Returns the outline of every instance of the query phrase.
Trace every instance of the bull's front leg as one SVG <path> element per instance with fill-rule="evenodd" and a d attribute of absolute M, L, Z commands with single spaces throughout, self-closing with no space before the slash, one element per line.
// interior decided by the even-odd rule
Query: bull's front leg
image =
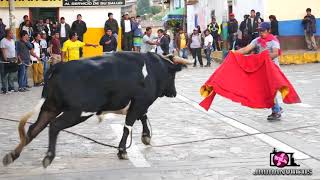
<path fill-rule="evenodd" d="M 140 118 L 140 119 L 143 126 L 142 136 L 141 137 L 141 141 L 146 145 L 150 145 L 151 138 L 150 131 L 148 127 L 147 120 L 148 122 L 148 118 L 146 114 L 144 115 Z"/>
<path fill-rule="evenodd" d="M 119 159 L 123 159 L 127 160 L 128 158 L 127 152 L 126 149 L 126 145 L 127 139 L 131 132 L 132 128 L 132 127 L 137 119 L 141 117 L 145 114 L 146 114 L 148 107 L 146 104 L 144 104 L 142 103 L 146 101 L 141 99 L 140 100 L 140 101 L 136 99 L 131 105 L 129 109 L 126 117 L 125 124 L 123 130 L 123 135 L 121 140 L 119 144 L 118 150 L 119 150 L 117 155 Z M 141 103 L 136 103 L 139 102 Z"/>

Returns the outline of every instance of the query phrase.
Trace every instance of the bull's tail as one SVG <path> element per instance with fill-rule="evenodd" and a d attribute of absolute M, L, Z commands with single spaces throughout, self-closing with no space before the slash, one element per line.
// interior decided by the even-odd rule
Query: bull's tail
<path fill-rule="evenodd" d="M 18 128 L 20 140 L 20 145 L 22 146 L 26 145 L 27 141 L 26 143 L 26 137 L 25 126 L 28 120 L 29 119 L 30 119 L 32 115 L 40 110 L 42 106 L 45 101 L 45 100 L 43 97 L 34 108 L 34 109 L 23 116 L 20 121 L 19 124 Z"/>
<path fill-rule="evenodd" d="M 25 130 L 25 125 L 30 117 L 36 112 L 40 110 L 45 100 L 45 99 L 42 98 L 32 111 L 24 115 L 21 119 L 19 123 L 18 129 L 20 138 L 20 142 L 16 148 L 11 152 L 5 155 L 3 159 L 3 165 L 6 166 L 13 162 L 15 160 L 19 157 L 21 152 L 22 152 L 23 147 L 29 142 L 27 142 L 27 138 Z"/>

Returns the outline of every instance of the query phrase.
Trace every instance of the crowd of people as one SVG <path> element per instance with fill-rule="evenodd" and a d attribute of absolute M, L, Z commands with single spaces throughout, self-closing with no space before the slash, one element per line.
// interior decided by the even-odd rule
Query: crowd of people
<path fill-rule="evenodd" d="M 96 47 L 101 44 L 103 53 L 112 53 L 118 50 L 118 40 L 119 26 L 121 27 L 122 35 L 121 47 L 123 51 L 150 52 L 154 52 L 161 55 L 167 55 L 172 53 L 176 53 L 183 58 L 188 58 L 189 52 L 194 60 L 194 68 L 199 61 L 200 67 L 204 66 L 202 59 L 202 52 L 204 52 L 207 62 L 205 67 L 210 67 L 212 59 L 211 56 L 212 51 L 220 51 L 222 48 L 221 27 L 213 16 L 203 33 L 198 25 L 189 36 L 182 28 L 178 29 L 176 34 L 170 37 L 166 30 L 160 29 L 157 30 L 157 36 L 154 36 L 152 27 L 146 27 L 145 32 L 142 29 L 140 16 L 130 17 L 127 12 L 122 16 L 120 24 L 114 17 L 112 13 L 108 13 L 108 18 L 105 23 L 104 28 L 105 33 L 101 38 L 98 44 L 92 44 L 83 42 L 84 35 L 87 31 L 86 23 L 82 19 L 82 15 L 78 14 L 76 20 L 70 25 L 66 22 L 64 17 L 60 18 L 59 22 L 54 22 L 51 18 L 40 19 L 33 24 L 27 15 L 23 16 L 23 21 L 19 27 L 19 38 L 16 42 L 14 32 L 7 28 L 0 18 L 0 31 L 1 49 L 0 62 L 2 93 L 5 94 L 12 92 L 23 92 L 28 91 L 31 87 L 28 83 L 28 75 L 27 73 L 30 66 L 33 70 L 33 82 L 34 86 L 42 86 L 44 81 L 44 76 L 50 65 L 63 61 L 64 62 L 80 59 L 83 55 L 82 47 L 87 46 Z M 228 45 L 228 49 L 240 49 L 246 47 L 260 35 L 259 27 L 264 21 L 259 13 L 252 9 L 249 15 L 244 15 L 243 21 L 239 24 L 233 13 L 229 14 L 229 20 L 227 23 Z M 311 9 L 307 8 L 307 13 L 302 22 L 305 33 L 305 37 L 309 50 L 316 50 L 317 47 L 314 36 L 316 32 L 316 19 L 311 13 Z M 277 19 L 275 15 L 269 15 L 270 33 L 276 37 L 279 36 L 278 23 Z M 18 88 L 14 87 L 14 80 L 18 78 Z"/>

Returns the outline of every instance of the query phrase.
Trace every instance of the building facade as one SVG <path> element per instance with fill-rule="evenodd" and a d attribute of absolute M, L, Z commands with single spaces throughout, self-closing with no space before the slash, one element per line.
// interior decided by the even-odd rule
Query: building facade
<path fill-rule="evenodd" d="M 81 14 L 83 21 L 85 21 L 88 29 L 84 36 L 84 41 L 90 43 L 98 44 L 100 39 L 104 33 L 104 24 L 108 17 L 108 13 L 111 12 L 114 14 L 114 17 L 118 22 L 120 26 L 121 12 L 121 7 L 125 4 L 124 0 L 88 0 L 63 0 L 65 1 L 59 0 L 44 1 L 36 0 L 20 0 L 15 2 L 15 10 L 14 14 L 15 18 L 15 25 L 17 29 L 23 20 L 23 15 L 28 15 L 32 21 L 40 19 L 49 18 L 53 20 L 57 20 L 61 17 L 65 17 L 66 22 L 71 26 L 72 22 L 76 20 L 77 14 Z M 0 2 L 0 18 L 2 18 L 4 23 L 9 27 L 9 14 L 8 1 L 2 0 Z M 91 47 L 84 47 L 84 56 L 87 57 L 99 55 L 102 53 L 102 47 L 95 48 Z"/>
<path fill-rule="evenodd" d="M 187 0 L 187 17 L 188 33 L 191 33 L 193 28 L 199 25 L 204 30 L 210 21 L 212 16 L 216 17 L 218 22 L 221 23 L 223 19 L 227 19 L 229 13 L 233 12 L 239 23 L 242 21 L 245 14 L 250 14 L 251 9 L 261 13 L 261 17 L 266 21 L 269 21 L 269 15 L 275 15 L 279 22 L 279 29 L 281 45 L 284 50 L 297 49 L 304 49 L 305 47 L 303 28 L 301 24 L 302 20 L 306 13 L 307 8 L 312 8 L 312 13 L 317 19 L 317 40 L 319 44 L 320 28 L 320 0 L 280 0 L 239 0 Z"/>

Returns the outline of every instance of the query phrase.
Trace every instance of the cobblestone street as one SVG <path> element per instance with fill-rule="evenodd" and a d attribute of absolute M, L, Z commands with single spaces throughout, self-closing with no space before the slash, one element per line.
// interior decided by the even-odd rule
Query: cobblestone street
<path fill-rule="evenodd" d="M 91 180 L 104 179 L 170 180 L 174 179 L 189 180 L 218 180 L 283 179 L 320 180 L 320 63 L 301 65 L 290 65 L 282 66 L 283 71 L 294 86 L 302 100 L 301 104 L 290 105 L 282 104 L 284 109 L 282 120 L 277 122 L 269 122 L 265 119 L 270 114 L 270 110 L 251 109 L 219 96 L 216 97 L 209 112 L 205 112 L 197 105 L 202 99 L 199 93 L 199 89 L 217 67 L 218 63 L 209 68 L 188 68 L 177 74 L 176 83 L 178 94 L 177 98 L 160 98 L 149 109 L 148 116 L 152 125 L 152 146 L 145 146 L 140 139 L 142 128 L 140 121 L 136 122 L 133 128 L 133 145 L 128 151 L 130 160 L 124 161 L 117 158 L 117 150 L 97 144 L 81 137 L 65 132 L 60 133 L 57 146 L 57 155 L 51 166 L 44 170 L 41 162 L 47 150 L 48 142 L 48 127 L 25 148 L 19 159 L 7 167 L 0 165 L 0 179 L 6 180 L 75 179 Z M 87 121 L 67 130 L 104 143 L 117 146 L 122 135 L 122 129 L 124 122 L 124 116 L 114 115 L 109 115 L 102 123 L 98 123 L 98 118 L 94 116 Z M 289 153 L 293 152 L 296 162 L 301 166 L 292 168 L 313 169 L 313 176 L 253 176 L 254 169 L 265 168 L 275 168 L 270 166 L 270 155 L 274 147 Z M 30 110 L 39 100 L 42 88 L 34 87 L 29 92 L 0 95 L 0 118 L 17 119 Z M 18 144 L 19 137 L 17 129 L 18 123 L 4 120 L 0 120 L 0 159 Z M 34 116 L 30 122 L 34 122 L 36 117 Z"/>

